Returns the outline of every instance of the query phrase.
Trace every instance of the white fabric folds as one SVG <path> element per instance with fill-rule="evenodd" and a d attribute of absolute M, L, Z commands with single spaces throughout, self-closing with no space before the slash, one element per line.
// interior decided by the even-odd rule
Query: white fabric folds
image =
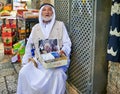
<path fill-rule="evenodd" d="M 65 84 L 67 77 L 64 71 L 59 68 L 57 69 L 47 69 L 43 68 L 40 64 L 39 67 L 39 69 L 34 66 L 32 62 L 29 63 L 23 67 L 19 74 L 18 85 L 19 83 L 18 87 L 17 94 L 64 94 L 65 90 L 65 86 L 66 86 Z"/>
<path fill-rule="evenodd" d="M 37 59 L 36 58 L 38 57 L 34 57 L 34 59 L 37 63 L 38 67 L 36 68 L 32 62 L 28 62 L 28 59 L 32 57 L 31 52 L 31 44 L 33 44 L 33 40 L 34 40 L 32 37 L 34 32 L 40 27 L 43 33 L 45 39 L 49 39 L 49 36 L 52 29 L 50 31 L 49 27 L 53 27 L 55 21 L 52 21 L 52 25 L 51 23 L 47 24 L 47 25 L 51 24 L 50 26 L 42 28 L 42 22 L 41 22 L 36 25 L 40 25 L 37 27 L 33 27 L 29 38 L 27 43 L 25 51 L 25 55 L 23 56 L 22 63 L 23 67 L 21 69 L 19 73 L 18 81 L 17 94 L 64 94 L 66 87 L 66 81 L 67 77 L 65 72 L 69 66 L 70 60 L 69 58 L 71 50 L 71 42 L 66 29 L 64 23 L 62 23 L 62 29 L 63 33 L 62 40 L 62 46 L 61 50 L 63 50 L 68 58 L 68 65 L 61 67 L 53 68 L 49 69 L 45 69 Z M 45 32 L 43 31 L 44 29 L 45 31 Z M 37 36 L 39 36 L 38 34 Z"/>

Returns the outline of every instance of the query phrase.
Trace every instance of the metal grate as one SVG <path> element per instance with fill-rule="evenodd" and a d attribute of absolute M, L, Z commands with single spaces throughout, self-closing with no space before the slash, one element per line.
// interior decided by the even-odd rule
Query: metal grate
<path fill-rule="evenodd" d="M 55 8 L 56 12 L 56 16 L 57 20 L 59 20 L 64 22 L 68 30 L 69 28 L 69 0 L 55 0 L 55 6 L 56 10 Z"/>
<path fill-rule="evenodd" d="M 57 19 L 64 21 L 64 23 L 68 26 L 70 38 L 71 38 L 72 44 L 71 62 L 69 70 L 68 80 L 83 94 L 90 94 L 90 93 L 92 86 L 92 69 L 94 57 L 94 37 L 95 37 L 93 27 L 93 0 L 85 0 L 83 1 L 87 1 L 83 3 L 82 0 L 55 0 L 55 4 L 57 16 Z M 70 9 L 69 6 L 69 5 L 71 5 Z"/>
<path fill-rule="evenodd" d="M 73 46 L 72 50 L 71 63 L 69 71 L 69 78 L 72 83 L 76 86 L 76 88 L 84 94 L 88 94 L 91 86 L 88 85 L 92 85 L 91 82 L 91 69 L 93 57 L 93 39 L 94 35 L 93 28 L 93 18 L 92 11 L 93 13 L 93 8 L 92 4 L 93 4 L 92 0 L 85 0 L 87 1 L 83 3 L 82 0 L 73 0 L 71 6 L 71 11 L 70 28 L 70 35 L 72 42 Z"/>

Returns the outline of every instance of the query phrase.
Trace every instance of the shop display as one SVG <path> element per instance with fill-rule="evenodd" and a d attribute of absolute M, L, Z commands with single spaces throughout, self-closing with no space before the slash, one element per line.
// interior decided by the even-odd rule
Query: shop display
<path fill-rule="evenodd" d="M 13 2 L 13 10 L 23 9 L 27 9 L 27 2 L 25 1 L 19 1 L 17 2 Z"/>
<path fill-rule="evenodd" d="M 30 18 L 28 19 L 33 18 L 38 18 L 39 14 L 39 11 L 36 9 L 27 10 L 25 9 L 18 9 L 17 12 L 17 17 L 20 17 L 25 19 Z"/>
<path fill-rule="evenodd" d="M 0 16 L 10 16 L 10 12 L 7 10 L 3 10 L 0 12 Z"/>
<path fill-rule="evenodd" d="M 0 2 L 0 21 L 1 37 L 3 43 L 4 49 L 4 54 L 7 55 L 15 55 L 16 53 L 20 53 L 18 54 L 23 55 L 24 53 L 24 47 L 20 50 L 18 46 L 21 46 L 17 44 L 19 44 L 20 40 L 21 41 L 27 38 L 27 36 L 29 36 L 32 26 L 35 21 L 36 24 L 36 18 L 38 22 L 39 11 L 36 9 L 28 9 L 27 6 L 27 2 L 25 1 L 16 1 L 14 2 L 13 0 L 13 4 L 8 3 L 10 4 L 8 4 L 1 1 Z M 22 17 L 22 22 L 20 22 L 21 20 Z M 19 49 L 18 51 L 16 50 Z M 30 27 L 29 25 L 30 23 Z M 12 6 L 13 5 L 13 8 Z"/>
<path fill-rule="evenodd" d="M 38 18 L 39 14 L 40 13 L 36 10 L 30 11 L 32 10 L 28 10 L 28 11 L 23 12 L 23 18 Z"/>
<path fill-rule="evenodd" d="M 3 19 L 3 22 L 1 30 L 2 30 L 2 41 L 4 45 L 4 54 L 7 55 L 12 55 L 12 48 L 13 44 L 17 41 L 16 39 L 17 35 L 16 37 L 16 30 L 17 32 L 16 27 L 16 19 L 9 19 L 5 18 L 7 19 Z"/>

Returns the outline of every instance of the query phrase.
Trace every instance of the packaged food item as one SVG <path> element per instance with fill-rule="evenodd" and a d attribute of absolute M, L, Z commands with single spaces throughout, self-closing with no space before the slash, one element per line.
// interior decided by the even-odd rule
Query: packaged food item
<path fill-rule="evenodd" d="M 25 40 L 22 40 L 18 42 L 13 45 L 13 52 L 16 53 L 20 53 L 18 54 L 23 55 L 25 52 Z"/>

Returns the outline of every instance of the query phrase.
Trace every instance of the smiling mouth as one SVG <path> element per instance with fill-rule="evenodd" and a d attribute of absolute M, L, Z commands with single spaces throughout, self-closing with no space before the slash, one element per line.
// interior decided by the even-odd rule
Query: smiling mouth
<path fill-rule="evenodd" d="M 49 17 L 49 15 L 44 15 L 47 17 Z"/>
<path fill-rule="evenodd" d="M 42 15 L 42 19 L 45 21 L 50 21 L 51 20 L 53 16 L 47 16 L 43 17 Z"/>

